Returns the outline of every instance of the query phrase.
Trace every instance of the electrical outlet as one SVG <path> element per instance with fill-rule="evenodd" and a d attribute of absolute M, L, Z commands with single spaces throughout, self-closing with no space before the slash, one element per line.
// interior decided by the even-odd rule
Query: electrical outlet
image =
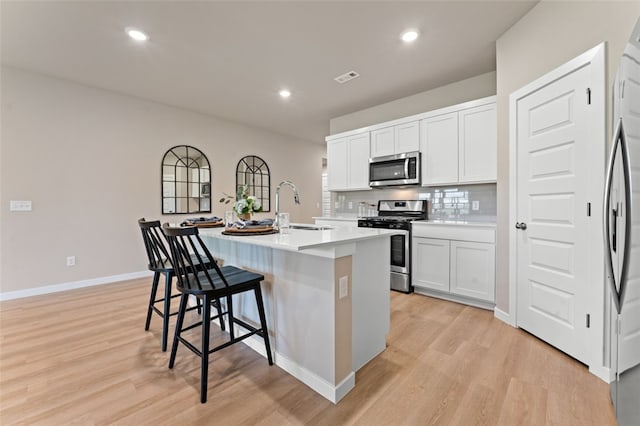
<path fill-rule="evenodd" d="M 340 299 L 344 298 L 348 296 L 348 276 L 343 276 L 339 278 L 339 297 Z"/>
<path fill-rule="evenodd" d="M 479 209 L 479 201 L 472 201 L 472 210 L 474 211 L 478 211 Z"/>
<path fill-rule="evenodd" d="M 66 265 L 69 267 L 75 266 L 76 259 L 75 256 L 68 256 L 66 259 Z"/>
<path fill-rule="evenodd" d="M 348 203 L 348 209 L 352 210 L 351 209 L 353 208 L 353 204 L 350 200 Z"/>

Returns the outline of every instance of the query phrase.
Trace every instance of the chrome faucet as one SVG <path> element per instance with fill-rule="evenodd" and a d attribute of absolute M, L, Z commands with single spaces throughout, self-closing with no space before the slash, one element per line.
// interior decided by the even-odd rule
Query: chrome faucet
<path fill-rule="evenodd" d="M 299 195 L 296 187 L 294 183 L 287 180 L 283 180 L 277 187 L 275 197 L 275 217 L 274 226 L 277 230 L 279 227 L 279 216 L 278 218 L 279 210 L 279 193 L 282 186 L 285 185 L 289 186 L 293 189 L 294 195 L 294 200 L 295 204 L 299 205 L 300 203 Z"/>

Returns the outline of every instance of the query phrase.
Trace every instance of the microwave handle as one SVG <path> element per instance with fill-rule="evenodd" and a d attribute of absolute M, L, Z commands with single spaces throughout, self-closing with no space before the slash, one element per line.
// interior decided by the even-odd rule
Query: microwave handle
<path fill-rule="evenodd" d="M 410 158 L 405 158 L 404 165 L 404 174 L 405 178 L 409 178 L 409 166 Z"/>

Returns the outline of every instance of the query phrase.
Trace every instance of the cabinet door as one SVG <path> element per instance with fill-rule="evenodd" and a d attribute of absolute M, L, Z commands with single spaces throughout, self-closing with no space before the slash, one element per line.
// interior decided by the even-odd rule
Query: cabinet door
<path fill-rule="evenodd" d="M 331 190 L 342 190 L 347 189 L 347 180 L 348 176 L 347 171 L 348 164 L 347 157 L 347 138 L 343 138 L 327 142 L 327 167 L 328 189 Z"/>
<path fill-rule="evenodd" d="M 452 113 L 421 120 L 420 139 L 420 150 L 422 153 L 422 185 L 428 185 L 458 183 L 458 112 Z"/>
<path fill-rule="evenodd" d="M 450 244 L 449 240 L 436 239 L 417 237 L 412 237 L 412 284 L 416 287 L 421 287 L 438 290 L 445 292 L 449 292 L 449 278 L 450 270 L 449 266 Z"/>
<path fill-rule="evenodd" d="M 348 189 L 370 189 L 369 184 L 369 166 L 370 146 L 369 131 L 363 134 L 354 136 L 348 139 Z"/>
<path fill-rule="evenodd" d="M 472 242 L 456 241 L 451 241 L 450 269 L 451 285 L 451 293 L 488 301 L 495 302 L 495 248 L 494 244 Z"/>
<path fill-rule="evenodd" d="M 388 127 L 381 129 L 375 130 L 371 132 L 371 142 L 370 147 L 371 157 L 378 157 L 382 156 L 391 155 L 395 153 L 394 145 L 395 141 L 394 127 Z"/>
<path fill-rule="evenodd" d="M 459 182 L 467 182 L 497 181 L 497 128 L 496 103 L 459 111 Z"/>
<path fill-rule="evenodd" d="M 419 136 L 419 121 L 413 121 L 415 122 L 406 123 L 395 126 L 395 153 L 402 153 L 416 151 L 420 150 L 419 143 L 420 145 Z"/>

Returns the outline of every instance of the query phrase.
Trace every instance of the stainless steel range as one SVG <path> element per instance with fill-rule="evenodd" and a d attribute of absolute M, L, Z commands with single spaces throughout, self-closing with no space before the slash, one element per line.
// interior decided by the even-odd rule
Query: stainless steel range
<path fill-rule="evenodd" d="M 398 230 L 398 234 L 391 236 L 391 289 L 402 292 L 409 293 L 413 291 L 413 287 L 411 283 L 411 221 L 418 220 L 426 220 L 428 204 L 426 200 L 380 200 L 378 204 L 378 216 L 359 218 L 358 227 L 378 228 Z"/>

